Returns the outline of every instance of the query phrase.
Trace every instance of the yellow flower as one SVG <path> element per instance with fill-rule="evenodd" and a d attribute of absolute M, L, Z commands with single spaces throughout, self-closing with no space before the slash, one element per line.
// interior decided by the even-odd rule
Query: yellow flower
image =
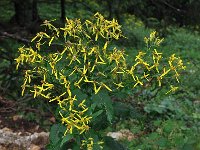
<path fill-rule="evenodd" d="M 102 86 L 102 85 L 97 88 L 96 85 L 96 83 L 99 83 L 95 81 L 93 82 L 94 90 L 95 94 L 97 94 L 101 88 Z"/>
<path fill-rule="evenodd" d="M 150 80 L 147 78 L 149 75 L 150 74 L 146 74 L 144 71 L 143 79 L 144 78 L 148 81 Z"/>
<path fill-rule="evenodd" d="M 85 103 L 85 100 L 82 101 L 82 102 L 77 106 L 83 110 L 76 110 L 74 107 L 74 101 L 76 100 L 76 96 L 73 96 L 75 97 L 71 99 L 69 98 L 65 99 L 62 101 L 65 105 L 66 107 L 69 103 L 69 107 L 68 111 L 71 112 L 70 114 L 64 117 L 62 113 L 60 111 L 59 113 L 62 119 L 61 119 L 63 124 L 66 124 L 67 128 L 65 132 L 66 135 L 69 132 L 71 134 L 73 133 L 73 129 L 77 129 L 79 132 L 79 134 L 85 133 L 84 132 L 89 130 L 89 126 L 88 125 L 92 117 L 86 116 L 85 114 L 88 110 L 88 109 L 84 103 Z M 64 111 L 64 107 L 60 107 L 63 109 Z"/>
<path fill-rule="evenodd" d="M 168 94 L 171 92 L 174 92 L 179 88 L 177 87 L 172 86 L 174 85 L 170 85 L 170 89 L 171 88 L 168 92 L 165 93 Z"/>
<path fill-rule="evenodd" d="M 57 31 L 56 32 L 57 36 L 59 37 L 59 30 L 54 26 L 49 22 L 51 22 L 57 20 L 55 19 L 50 21 L 46 20 L 45 20 L 41 26 L 46 26 L 51 30 Z"/>
<path fill-rule="evenodd" d="M 137 75 L 136 78 L 136 83 L 134 85 L 135 88 L 138 84 L 143 85 L 143 84 L 139 79 Z"/>
<path fill-rule="evenodd" d="M 125 87 L 121 84 L 124 84 L 122 82 L 118 83 L 118 84 L 113 82 L 117 87 L 118 90 L 120 87 Z"/>
<path fill-rule="evenodd" d="M 132 66 L 130 70 L 127 70 L 127 74 L 130 74 L 134 80 L 136 80 L 135 77 L 134 73 L 135 67 L 135 66 L 136 65 Z"/>
<path fill-rule="evenodd" d="M 81 108 L 85 109 L 86 105 L 84 104 L 86 100 L 84 100 L 77 106 L 79 107 L 83 107 Z"/>
<path fill-rule="evenodd" d="M 106 84 L 102 83 L 100 84 L 108 90 L 111 91 L 113 90 L 109 88 Z"/>
<path fill-rule="evenodd" d="M 156 49 L 154 49 L 153 55 L 157 56 L 157 57 L 162 55 L 162 53 L 158 53 Z"/>
<path fill-rule="evenodd" d="M 164 66 L 163 72 L 160 77 L 161 78 L 162 78 L 170 72 L 170 70 L 169 68 L 166 72 L 166 68 Z"/>
<path fill-rule="evenodd" d="M 77 80 L 74 84 L 74 86 L 78 87 L 80 90 L 80 85 L 79 85 L 81 81 L 82 81 L 84 77 L 81 77 L 77 83 Z"/>
<path fill-rule="evenodd" d="M 142 60 L 142 57 L 147 53 L 142 52 L 141 50 L 137 56 L 136 55 L 135 61 L 140 60 Z"/>
<path fill-rule="evenodd" d="M 149 40 L 146 36 L 144 39 L 144 41 L 147 45 L 149 41 Z"/>
<path fill-rule="evenodd" d="M 49 102 L 56 101 L 60 102 L 61 101 L 61 97 L 65 95 L 67 93 L 65 92 L 61 94 L 62 95 L 57 96 L 49 101 Z"/>
<path fill-rule="evenodd" d="M 44 32 L 39 32 L 39 34 L 38 32 L 34 38 L 33 37 L 31 41 L 32 43 L 35 39 L 39 38 L 38 42 L 39 42 L 44 38 L 42 37 L 49 38 L 51 37 L 46 33 Z"/>
<path fill-rule="evenodd" d="M 106 54 L 106 50 L 108 45 L 108 41 L 106 41 L 106 43 L 104 45 L 103 50 L 104 54 Z"/>
<path fill-rule="evenodd" d="M 156 78 L 158 79 L 157 80 L 159 84 L 160 87 L 161 85 L 162 76 L 161 78 L 160 76 Z"/>
<path fill-rule="evenodd" d="M 54 36 L 52 37 L 51 38 L 49 42 L 49 46 L 51 46 L 51 44 L 55 37 Z"/>
<path fill-rule="evenodd" d="M 154 31 L 150 33 L 150 37 L 149 40 L 152 41 L 155 39 L 156 31 Z"/>

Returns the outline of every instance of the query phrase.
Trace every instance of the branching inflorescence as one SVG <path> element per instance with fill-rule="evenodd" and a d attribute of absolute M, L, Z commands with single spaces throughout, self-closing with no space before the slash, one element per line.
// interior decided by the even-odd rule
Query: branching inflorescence
<path fill-rule="evenodd" d="M 27 88 L 33 95 L 35 97 L 41 97 L 45 98 L 50 102 L 56 102 L 59 106 L 61 121 L 66 127 L 64 135 L 76 133 L 83 134 L 90 130 L 90 123 L 92 120 L 92 113 L 90 110 L 90 99 L 77 99 L 78 95 L 73 94 L 73 89 L 79 89 L 89 95 L 88 93 L 93 93 L 98 94 L 99 91 L 103 89 L 109 92 L 120 90 L 125 87 L 133 89 L 139 86 L 143 86 L 147 83 L 154 81 L 161 87 L 164 79 L 172 76 L 179 82 L 180 71 L 186 68 L 185 67 L 181 59 L 173 54 L 164 65 L 164 60 L 161 53 L 156 48 L 162 43 L 163 39 L 156 37 L 156 32 L 152 32 L 149 38 L 144 39 L 147 46 L 147 52 L 140 51 L 137 56 L 133 59 L 126 54 L 124 50 L 120 50 L 115 47 L 112 49 L 108 49 L 112 40 L 117 40 L 121 37 L 125 37 L 122 34 L 121 27 L 115 19 L 111 21 L 106 20 L 101 14 L 96 13 L 91 20 L 87 20 L 82 23 L 79 19 L 66 19 L 65 27 L 61 28 L 57 28 L 49 21 L 44 21 L 45 32 L 39 32 L 32 40 L 33 46 L 19 48 L 19 57 L 15 58 L 17 65 L 17 70 L 22 65 L 26 65 L 30 67 L 24 71 L 24 82 L 22 85 L 22 96 Z M 93 144 L 93 140 L 89 138 L 89 143 L 83 139 L 82 146 L 87 146 L 89 150 Z M 171 85 L 169 90 L 167 93 L 175 91 L 178 88 Z"/>

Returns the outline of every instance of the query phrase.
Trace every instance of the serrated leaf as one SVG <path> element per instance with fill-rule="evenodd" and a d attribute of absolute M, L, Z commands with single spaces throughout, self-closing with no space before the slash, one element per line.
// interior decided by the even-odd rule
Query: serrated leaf
<path fill-rule="evenodd" d="M 92 96 L 92 100 L 95 101 L 93 102 L 97 104 L 97 106 L 104 106 L 106 111 L 107 119 L 111 124 L 112 121 L 114 112 L 112 104 L 112 101 L 109 95 L 108 96 L 108 91 L 104 90 L 102 90 L 97 93 L 99 94 L 93 94 Z"/>
<path fill-rule="evenodd" d="M 96 130 L 103 130 L 107 128 L 110 124 L 107 119 L 107 116 L 105 110 L 104 111 L 104 112 L 96 118 L 94 119 L 93 120 L 92 128 Z"/>
<path fill-rule="evenodd" d="M 65 131 L 65 127 L 61 124 L 56 124 L 52 126 L 50 130 L 50 138 L 49 138 L 51 143 L 53 144 L 51 145 L 56 145 L 61 141 L 62 137 L 62 135 L 63 135 Z"/>

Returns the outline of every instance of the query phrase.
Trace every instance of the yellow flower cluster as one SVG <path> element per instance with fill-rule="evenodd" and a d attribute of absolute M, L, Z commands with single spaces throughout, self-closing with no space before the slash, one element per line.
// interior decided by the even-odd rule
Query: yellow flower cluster
<path fill-rule="evenodd" d="M 151 82 L 155 79 L 160 87 L 162 84 L 162 80 L 166 77 L 171 77 L 172 73 L 175 78 L 179 83 L 179 79 L 181 70 L 185 70 L 187 66 L 184 66 L 183 62 L 180 57 L 176 57 L 173 53 L 168 59 L 168 64 L 163 64 L 164 58 L 163 60 L 162 53 L 158 52 L 156 48 L 151 47 L 152 45 L 155 46 L 159 46 L 161 42 L 162 43 L 164 39 L 160 39 L 160 38 L 156 36 L 156 31 L 155 31 L 150 34 L 150 37 L 145 37 L 144 40 L 148 47 L 148 49 L 147 53 L 140 51 L 136 57 L 135 60 L 135 64 L 130 67 L 131 68 L 126 70 L 126 71 L 128 75 L 131 75 L 132 79 L 136 82 L 133 87 L 137 87 L 135 86 L 139 85 L 143 86 L 146 81 L 150 82 Z M 172 85 L 170 85 L 170 89 L 166 94 L 173 92 L 179 88 Z M 138 69 L 140 73 L 142 70 L 143 72 L 143 76 L 142 73 L 138 74 Z M 151 55 L 151 59 L 149 59 L 149 54 Z M 145 82 L 144 80 L 145 78 L 146 80 Z"/>
<path fill-rule="evenodd" d="M 154 63 L 150 64 L 147 60 L 146 62 L 145 57 L 146 53 L 142 52 L 139 52 L 135 59 L 135 61 L 136 63 L 128 70 L 127 71 L 128 74 L 132 76 L 132 77 L 136 82 L 134 85 L 135 88 L 139 83 L 139 85 L 143 85 L 145 83 L 141 81 L 144 79 L 145 79 L 148 81 L 153 80 L 153 76 L 156 76 L 156 78 L 154 77 L 157 81 L 159 86 L 161 86 L 163 78 L 169 75 L 174 72 L 174 76 L 176 79 L 178 83 L 179 81 L 180 71 L 183 70 L 185 70 L 186 66 L 184 66 L 182 60 L 181 61 L 180 57 L 176 57 L 175 54 L 173 54 L 169 57 L 168 62 L 168 66 L 167 64 L 164 66 L 160 63 L 162 59 L 162 53 L 156 51 L 158 50 L 154 49 L 152 52 L 152 62 Z M 139 69 L 142 70 L 142 68 L 144 72 L 143 76 L 137 77 L 139 76 L 133 74 L 137 72 L 136 69 L 139 65 L 140 66 Z M 170 90 L 170 92 L 174 92 L 176 90 Z M 169 87 L 173 87 L 172 85 Z M 158 38 L 155 39 L 159 40 Z M 156 74 L 155 72 L 156 70 Z M 175 89 L 177 89 L 176 87 Z M 169 93 L 168 91 L 167 93 Z"/>
<path fill-rule="evenodd" d="M 70 20 L 72 19 L 66 19 L 66 23 L 64 28 L 57 28 L 51 24 L 51 21 L 47 21 L 45 20 L 42 26 L 46 26 L 46 30 L 50 30 L 50 32 L 39 32 L 31 41 L 36 43 L 35 48 L 31 47 L 27 48 L 23 47 L 19 48 L 19 57 L 15 59 L 17 64 L 17 70 L 20 64 L 23 65 L 25 63 L 31 66 L 32 70 L 25 70 L 24 82 L 22 86 L 22 96 L 26 88 L 29 88 L 34 98 L 39 96 L 47 99 L 51 102 L 55 101 L 61 109 L 59 113 L 60 114 L 62 123 L 66 125 L 66 130 L 65 134 L 69 133 L 72 134 L 75 129 L 81 134 L 88 130 L 89 130 L 89 124 L 91 117 L 87 115 L 88 108 L 85 104 L 85 100 L 77 100 L 75 95 L 73 95 L 71 91 L 75 87 L 81 89 L 83 84 L 91 84 L 96 95 L 100 90 L 102 88 L 112 91 L 110 87 L 106 85 L 107 84 L 100 79 L 108 77 L 103 72 L 96 68 L 106 64 L 108 60 L 106 52 L 107 46 L 109 41 L 105 42 L 103 49 L 98 46 L 89 47 L 90 43 L 89 42 L 85 43 L 84 40 L 85 37 L 91 40 L 93 37 L 96 42 L 99 36 L 106 39 L 110 40 L 112 38 L 117 39 L 121 36 L 121 27 L 115 19 L 111 21 L 106 20 L 100 13 L 95 13 L 93 21 L 86 20 L 82 25 L 80 19 Z M 53 43 L 58 41 L 61 34 L 64 38 L 63 49 L 56 52 L 46 54 L 43 50 L 46 45 L 50 47 Z M 57 96 L 51 93 L 57 88 L 55 83 L 49 79 L 54 78 L 65 90 Z M 110 54 L 110 60 L 120 61 L 118 55 L 113 53 L 114 54 Z M 34 79 L 34 83 L 31 83 L 32 79 Z M 70 78 L 76 78 L 72 81 Z M 94 75 L 97 78 L 93 79 Z M 61 68 L 58 66 L 62 64 Z"/>
<path fill-rule="evenodd" d="M 82 140 L 81 148 L 82 146 L 82 148 L 86 146 L 87 150 L 93 150 L 93 146 L 95 145 L 99 145 L 102 150 L 103 148 L 103 146 L 100 146 L 105 143 L 101 141 L 95 143 L 93 138 L 88 138 L 87 142 L 86 140 Z"/>
<path fill-rule="evenodd" d="M 158 32 L 154 31 L 150 33 L 150 37 L 146 37 L 145 36 L 144 41 L 147 45 L 147 47 L 150 46 L 160 46 L 160 45 L 164 40 L 164 38 L 160 39 L 158 36 L 157 38 L 156 33 Z"/>
<path fill-rule="evenodd" d="M 85 23 L 87 27 L 91 32 L 92 30 L 92 34 L 95 35 L 95 41 L 97 41 L 99 36 L 100 36 L 108 40 L 113 38 L 117 40 L 122 36 L 121 26 L 117 23 L 119 22 L 113 18 L 113 20 L 111 21 L 106 20 L 100 13 L 96 13 L 94 16 L 96 20 L 96 22 L 94 23 L 88 20 Z"/>
<path fill-rule="evenodd" d="M 138 85 L 142 86 L 155 80 L 161 87 L 162 80 L 168 75 L 173 72 L 177 82 L 180 75 L 180 70 L 185 69 L 182 60 L 174 54 L 169 57 L 168 64 L 162 67 L 162 54 L 155 49 L 151 50 L 151 60 L 147 59 L 147 53 L 140 51 L 135 58 L 127 63 L 127 60 L 130 59 L 124 50 L 119 50 L 115 47 L 112 51 L 108 49 L 110 42 L 114 39 L 118 39 L 123 36 L 122 34 L 121 27 L 115 19 L 111 21 L 106 20 L 101 14 L 97 13 L 94 16 L 93 20 L 87 20 L 83 23 L 78 19 L 66 19 L 65 28 L 57 28 L 51 24 L 51 21 L 45 21 L 43 25 L 47 28 L 48 32 L 39 32 L 31 41 L 36 43 L 35 48 L 31 47 L 27 48 L 23 47 L 19 48 L 19 57 L 15 59 L 17 64 L 17 69 L 25 63 L 30 66 L 31 69 L 25 71 L 24 82 L 22 86 L 22 95 L 24 94 L 25 88 L 29 88 L 29 92 L 33 93 L 34 98 L 40 96 L 49 100 L 49 102 L 57 102 L 60 109 L 61 122 L 66 126 L 66 131 L 64 135 L 76 133 L 76 131 L 81 134 L 89 130 L 89 124 L 92 118 L 87 104 L 87 100 L 83 99 L 77 99 L 73 92 L 74 89 L 79 89 L 83 91 L 91 91 L 90 96 L 92 93 L 97 94 L 102 88 L 110 92 L 115 90 L 119 90 L 124 87 L 133 88 L 137 87 Z M 164 40 L 156 37 L 156 32 L 152 32 L 149 38 L 144 38 L 147 45 L 152 43 L 158 46 Z M 89 142 L 83 141 L 83 145 L 86 144 L 88 149 L 92 149 L 94 143 L 92 139 L 89 139 Z M 101 37 L 104 42 L 103 45 L 98 45 L 97 42 Z M 176 87 L 170 86 L 172 88 L 167 93 L 175 91 Z M 58 48 L 52 45 L 58 43 Z"/>
<path fill-rule="evenodd" d="M 69 36 L 67 35 L 72 36 L 75 38 L 79 38 L 79 34 L 83 32 L 82 27 L 82 25 L 80 19 L 74 19 L 76 20 L 67 19 L 66 17 L 66 24 L 64 28 L 59 28 L 64 31 L 64 37 Z"/>
<path fill-rule="evenodd" d="M 17 58 L 15 60 L 17 64 L 16 69 L 18 69 L 19 65 L 19 64 L 23 64 L 24 62 L 29 63 L 27 62 L 33 63 L 37 62 L 41 62 L 42 60 L 43 59 L 41 55 L 36 52 L 38 51 L 34 51 L 31 47 L 27 48 L 24 48 L 24 46 L 18 49 L 18 50 L 20 54 L 21 55 Z"/>
<path fill-rule="evenodd" d="M 74 107 L 74 101 L 77 101 L 76 97 L 74 97 L 69 100 L 70 99 L 65 99 L 61 101 L 60 101 L 59 105 L 61 105 L 61 108 L 65 109 L 63 105 L 64 103 L 66 108 L 66 105 L 69 105 L 69 109 L 62 113 L 61 110 L 59 113 L 62 118 L 61 120 L 63 124 L 65 124 L 67 127 L 67 129 L 64 134 L 65 136 L 68 133 L 72 134 L 74 128 L 78 130 L 79 134 L 83 134 L 82 133 L 89 130 L 89 128 L 88 124 L 90 121 L 92 117 L 85 115 L 85 113 L 88 109 L 86 105 L 85 104 L 84 105 L 85 101 L 84 99 L 78 106 L 79 109 L 82 109 L 80 110 L 76 110 L 78 109 Z M 67 116 L 64 114 L 68 114 Z M 68 103 L 64 102 L 67 101 Z"/>

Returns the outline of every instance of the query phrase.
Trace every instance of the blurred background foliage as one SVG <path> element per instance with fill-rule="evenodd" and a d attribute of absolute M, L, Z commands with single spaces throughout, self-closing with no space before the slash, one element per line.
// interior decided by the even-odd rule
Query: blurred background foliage
<path fill-rule="evenodd" d="M 79 18 L 83 20 L 87 19 L 95 13 L 99 12 L 109 19 L 116 18 L 122 26 L 124 35 L 128 38 L 120 40 L 118 43 L 114 43 L 113 47 L 125 49 L 129 55 L 134 56 L 140 50 L 145 50 L 144 37 L 149 35 L 151 31 L 155 30 L 159 32 L 160 36 L 166 39 L 159 49 L 166 57 L 174 53 L 182 57 L 187 66 L 187 70 L 182 75 L 179 91 L 169 96 L 164 93 L 152 93 L 152 91 L 144 91 L 135 97 L 127 98 L 123 95 L 117 93 L 113 99 L 118 99 L 114 105 L 114 109 L 117 116 L 113 125 L 104 131 L 116 131 L 122 129 L 130 129 L 136 137 L 131 141 L 121 141 L 124 146 L 130 149 L 171 149 L 194 150 L 200 149 L 200 67 L 200 0 L 175 0 L 177 1 L 166 0 L 74 0 L 1 0 L 0 3 L 0 95 L 14 101 L 17 105 L 15 109 L 20 114 L 24 114 L 27 119 L 45 124 L 42 118 L 38 114 L 23 113 L 28 108 L 34 108 L 38 109 L 44 113 L 54 111 L 53 106 L 43 101 L 32 100 L 30 95 L 21 98 L 21 91 L 22 75 L 25 68 L 21 68 L 17 72 L 14 60 L 17 54 L 17 49 L 24 44 L 29 46 L 31 38 L 41 29 L 40 24 L 45 20 L 51 20 L 56 19 L 55 26 L 62 26 L 65 17 L 72 18 Z"/>

